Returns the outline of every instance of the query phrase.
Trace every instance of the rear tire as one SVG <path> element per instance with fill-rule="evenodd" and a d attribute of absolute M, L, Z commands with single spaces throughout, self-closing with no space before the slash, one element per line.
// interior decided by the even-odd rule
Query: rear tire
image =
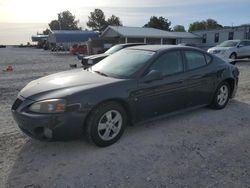
<path fill-rule="evenodd" d="M 227 104 L 229 100 L 230 96 L 230 84 L 229 86 L 228 82 L 224 82 L 220 83 L 215 92 L 212 103 L 211 103 L 210 107 L 214 109 L 223 109 Z"/>
<path fill-rule="evenodd" d="M 119 140 L 123 133 L 125 129 L 127 123 L 127 119 L 125 110 L 124 109 L 119 103 L 113 102 L 108 102 L 102 104 L 98 106 L 93 110 L 88 118 L 85 132 L 87 137 L 89 141 L 91 141 L 96 145 L 102 147 L 108 146 L 114 143 L 118 140 Z"/>

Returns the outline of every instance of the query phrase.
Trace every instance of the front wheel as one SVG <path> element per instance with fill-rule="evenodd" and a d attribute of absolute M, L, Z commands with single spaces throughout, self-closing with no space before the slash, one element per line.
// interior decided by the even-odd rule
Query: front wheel
<path fill-rule="evenodd" d="M 235 60 L 237 59 L 237 55 L 234 51 L 230 56 L 229 58 Z"/>
<path fill-rule="evenodd" d="M 93 110 L 90 115 L 87 121 L 86 133 L 89 140 L 90 140 L 95 144 L 98 146 L 103 147 L 108 146 L 116 142 L 122 135 L 126 126 L 127 122 L 126 113 L 123 107 L 119 104 L 115 102 L 109 102 L 102 104 Z"/>
<path fill-rule="evenodd" d="M 230 96 L 230 87 L 228 83 L 227 82 L 223 82 L 218 86 L 213 99 L 212 104 L 211 102 L 211 107 L 215 109 L 223 109 L 227 104 L 229 100 Z"/>

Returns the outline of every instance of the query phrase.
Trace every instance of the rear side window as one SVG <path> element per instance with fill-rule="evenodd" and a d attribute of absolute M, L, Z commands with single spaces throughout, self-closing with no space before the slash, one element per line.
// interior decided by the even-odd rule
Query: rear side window
<path fill-rule="evenodd" d="M 183 72 L 183 66 L 181 52 L 179 51 L 171 51 L 173 52 L 168 52 L 159 57 L 150 68 L 150 70 L 157 70 L 163 73 L 164 76 L 171 75 L 176 73 Z"/>
<path fill-rule="evenodd" d="M 185 56 L 187 65 L 187 70 L 192 70 L 206 65 L 207 64 L 207 60 L 206 60 L 204 55 L 202 53 L 194 51 L 186 51 L 184 52 Z M 211 59 L 210 60 L 211 62 Z"/>

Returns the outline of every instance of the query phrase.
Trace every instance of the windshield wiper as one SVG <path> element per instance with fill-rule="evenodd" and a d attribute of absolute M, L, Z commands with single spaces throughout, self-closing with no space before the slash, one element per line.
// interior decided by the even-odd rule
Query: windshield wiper
<path fill-rule="evenodd" d="M 100 74 L 100 75 L 108 77 L 108 75 L 102 72 L 98 71 L 92 71 L 99 74 Z"/>

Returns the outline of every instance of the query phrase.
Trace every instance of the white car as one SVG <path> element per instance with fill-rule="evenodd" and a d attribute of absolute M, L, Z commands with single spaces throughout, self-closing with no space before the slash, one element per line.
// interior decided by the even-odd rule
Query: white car
<path fill-rule="evenodd" d="M 216 46 L 212 48 L 208 49 L 208 53 L 214 54 L 222 59 L 227 60 L 232 59 L 234 60 L 239 58 L 243 58 L 250 57 L 250 40 L 227 40 Z"/>

